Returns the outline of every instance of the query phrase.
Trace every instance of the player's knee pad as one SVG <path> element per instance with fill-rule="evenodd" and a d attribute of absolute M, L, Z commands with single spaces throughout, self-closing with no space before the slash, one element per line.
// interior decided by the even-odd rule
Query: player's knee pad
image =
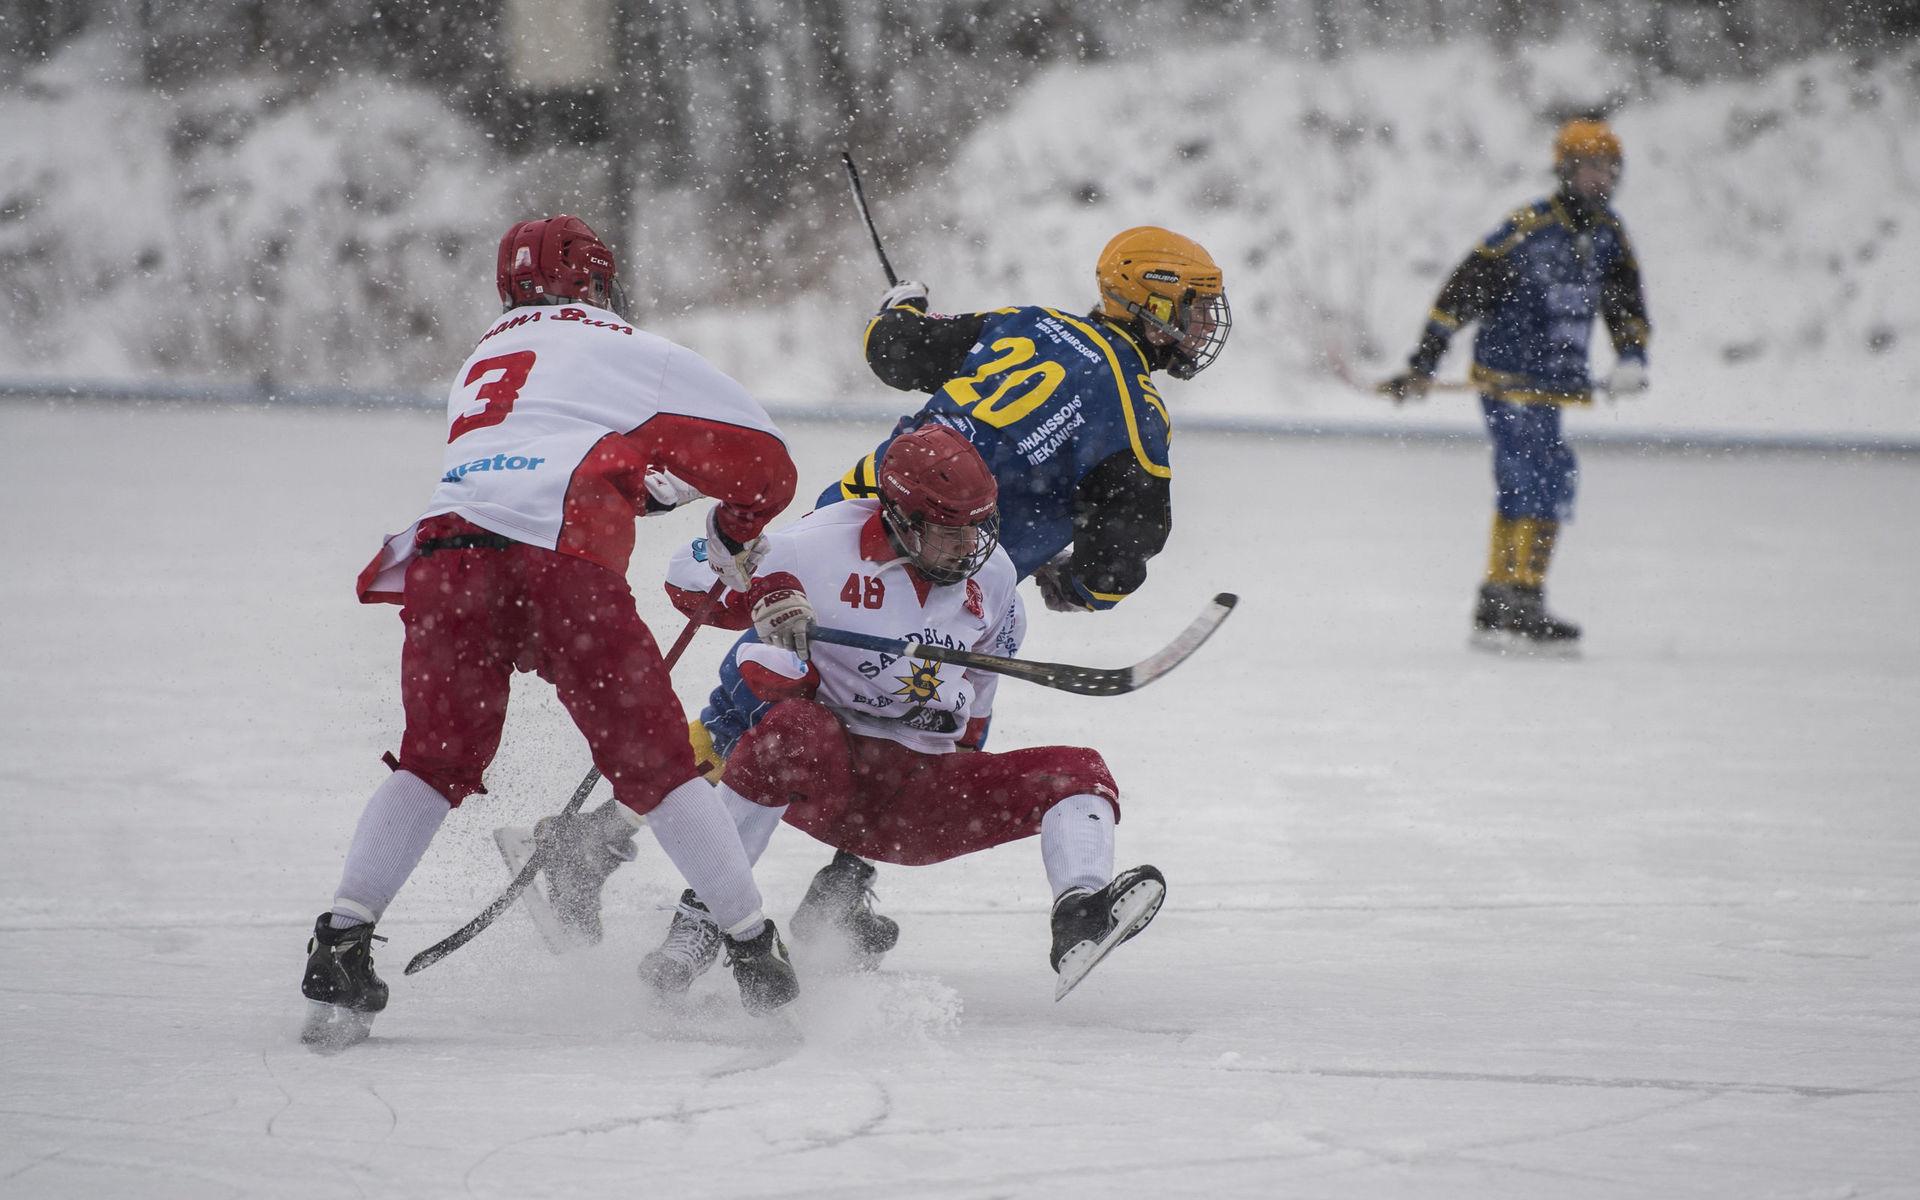
<path fill-rule="evenodd" d="M 792 793 L 809 791 L 808 784 L 816 778 L 824 755 L 845 750 L 846 744 L 843 727 L 829 709 L 811 700 L 790 700 L 774 705 L 740 740 L 727 760 L 727 784 L 743 797 L 759 804 L 778 805 L 788 803 Z"/>
<path fill-rule="evenodd" d="M 1083 747 L 1057 747 L 1055 758 L 1046 769 L 1051 790 L 1057 790 L 1059 800 L 1076 795 L 1092 795 L 1106 800 L 1112 805 L 1115 822 L 1119 820 L 1118 786 L 1102 756 L 1094 749 Z"/>
<path fill-rule="evenodd" d="M 457 808 L 468 795 L 487 793 L 483 785 L 481 770 L 461 764 L 423 763 L 388 752 L 382 755 L 382 761 L 393 771 L 405 771 L 415 776 L 442 796 L 451 808 Z"/>

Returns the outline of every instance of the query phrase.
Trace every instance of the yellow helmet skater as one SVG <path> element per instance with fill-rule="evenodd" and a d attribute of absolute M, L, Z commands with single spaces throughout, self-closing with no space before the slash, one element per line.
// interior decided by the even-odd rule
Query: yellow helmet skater
<path fill-rule="evenodd" d="M 1149 348 L 1152 365 L 1182 379 L 1190 379 L 1217 359 L 1232 325 L 1221 269 L 1209 253 L 1195 241 L 1160 227 L 1140 226 L 1116 235 L 1100 254 L 1095 272 L 1100 296 L 1099 313 L 1113 321 L 1136 328 Z"/>

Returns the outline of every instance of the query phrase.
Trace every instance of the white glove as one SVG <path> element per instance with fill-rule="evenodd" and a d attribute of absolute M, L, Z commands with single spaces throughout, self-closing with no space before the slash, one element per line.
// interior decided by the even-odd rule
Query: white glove
<path fill-rule="evenodd" d="M 789 650 L 804 660 L 809 656 L 809 638 L 815 619 L 815 610 L 794 576 L 781 572 L 754 582 L 750 612 L 755 629 L 763 643 Z"/>
<path fill-rule="evenodd" d="M 717 505 L 708 514 L 706 523 L 707 539 L 706 552 L 708 565 L 731 590 L 743 593 L 750 591 L 757 567 L 768 551 L 766 538 L 757 536 L 744 544 L 734 542 L 719 529 L 716 519 L 723 506 Z"/>
<path fill-rule="evenodd" d="M 1605 388 L 1612 398 L 1619 399 L 1637 395 L 1646 391 L 1650 385 L 1647 366 L 1643 361 L 1629 359 L 1617 362 L 1607 377 Z"/>
<path fill-rule="evenodd" d="M 701 496 L 699 490 L 664 469 L 656 468 L 647 472 L 643 477 L 643 484 L 650 498 L 648 514 L 668 511 Z"/>
<path fill-rule="evenodd" d="M 922 281 L 904 280 L 897 283 L 883 295 L 879 308 L 882 312 L 897 306 L 907 305 L 925 313 L 928 307 L 928 286 Z"/>

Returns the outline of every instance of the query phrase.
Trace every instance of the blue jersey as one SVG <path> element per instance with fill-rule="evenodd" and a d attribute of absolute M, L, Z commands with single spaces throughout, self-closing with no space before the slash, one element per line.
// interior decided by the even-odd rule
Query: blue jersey
<path fill-rule="evenodd" d="M 919 411 L 902 419 L 879 446 L 818 498 L 817 505 L 877 495 L 876 466 L 894 437 L 934 420 L 963 432 L 980 452 L 999 484 L 1002 543 L 1023 579 L 1075 542 L 1075 490 L 1093 469 L 1116 455 L 1127 454 L 1148 477 L 1170 480 L 1170 421 L 1141 348 L 1124 330 L 1044 307 L 1017 307 L 990 312 L 960 372 L 931 395 Z M 1089 606 L 1108 607 L 1122 596 L 1092 592 Z"/>
<path fill-rule="evenodd" d="M 1468 255 L 1443 287 L 1411 364 L 1418 373 L 1431 374 L 1455 329 L 1478 320 L 1471 378 L 1510 403 L 1583 403 L 1591 398 L 1590 345 L 1595 318 L 1605 319 L 1619 357 L 1644 360 L 1650 334 L 1636 259 L 1619 218 L 1602 202 L 1577 203 L 1561 192 L 1514 211 Z"/>

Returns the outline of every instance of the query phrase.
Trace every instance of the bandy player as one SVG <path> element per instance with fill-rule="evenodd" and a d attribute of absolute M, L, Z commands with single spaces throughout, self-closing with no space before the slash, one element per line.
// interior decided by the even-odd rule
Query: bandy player
<path fill-rule="evenodd" d="M 731 596 L 718 624 L 751 629 L 730 651 L 702 721 L 726 767 L 717 791 L 734 818 L 748 857 L 757 860 L 782 819 L 849 856 L 911 866 L 939 862 L 1037 834 L 1053 894 L 1051 959 L 1062 996 L 1110 950 L 1146 926 L 1164 898 L 1164 879 L 1152 865 L 1112 874 L 1119 791 L 1101 756 L 1090 748 L 1051 746 L 992 753 L 981 750 L 997 686 L 994 674 L 808 640 L 817 607 L 829 626 L 1012 657 L 1026 632 L 1015 567 L 998 542 L 997 483 L 976 448 L 953 428 L 935 422 L 893 439 L 878 470 L 878 497 L 830 504 L 767 536 L 768 551 L 748 597 Z M 662 993 L 680 993 L 717 958 L 725 920 L 696 885 L 683 895 L 663 946 L 643 958 L 641 975 Z M 668 573 L 668 592 L 685 612 L 701 604 L 712 544 L 697 541 L 677 553 Z"/>
<path fill-rule="evenodd" d="M 496 280 L 505 312 L 490 324 L 453 380 L 441 477 L 422 518 L 386 543 L 358 580 L 361 601 L 399 603 L 406 628 L 400 685 L 407 723 L 399 754 L 360 817 L 331 906 L 316 922 L 301 991 L 312 1002 L 306 1040 L 324 1046 L 361 1039 L 389 996 L 370 959 L 375 927 L 451 809 L 476 792 L 500 742 L 512 673 L 531 670 L 552 683 L 616 796 L 611 812 L 637 827 L 644 816 L 670 859 L 707 900 L 727 942 L 745 1006 L 768 1011 L 794 999 L 798 985 L 725 808 L 696 769 L 685 718 L 654 638 L 639 617 L 625 576 L 637 519 L 702 493 L 720 502 L 708 512 L 706 571 L 743 593 L 766 546 L 760 530 L 791 501 L 797 477 L 783 440 L 766 413 L 741 386 L 686 348 L 633 327 L 622 315 L 614 257 L 584 221 L 564 215 L 515 224 L 500 242 Z"/>

